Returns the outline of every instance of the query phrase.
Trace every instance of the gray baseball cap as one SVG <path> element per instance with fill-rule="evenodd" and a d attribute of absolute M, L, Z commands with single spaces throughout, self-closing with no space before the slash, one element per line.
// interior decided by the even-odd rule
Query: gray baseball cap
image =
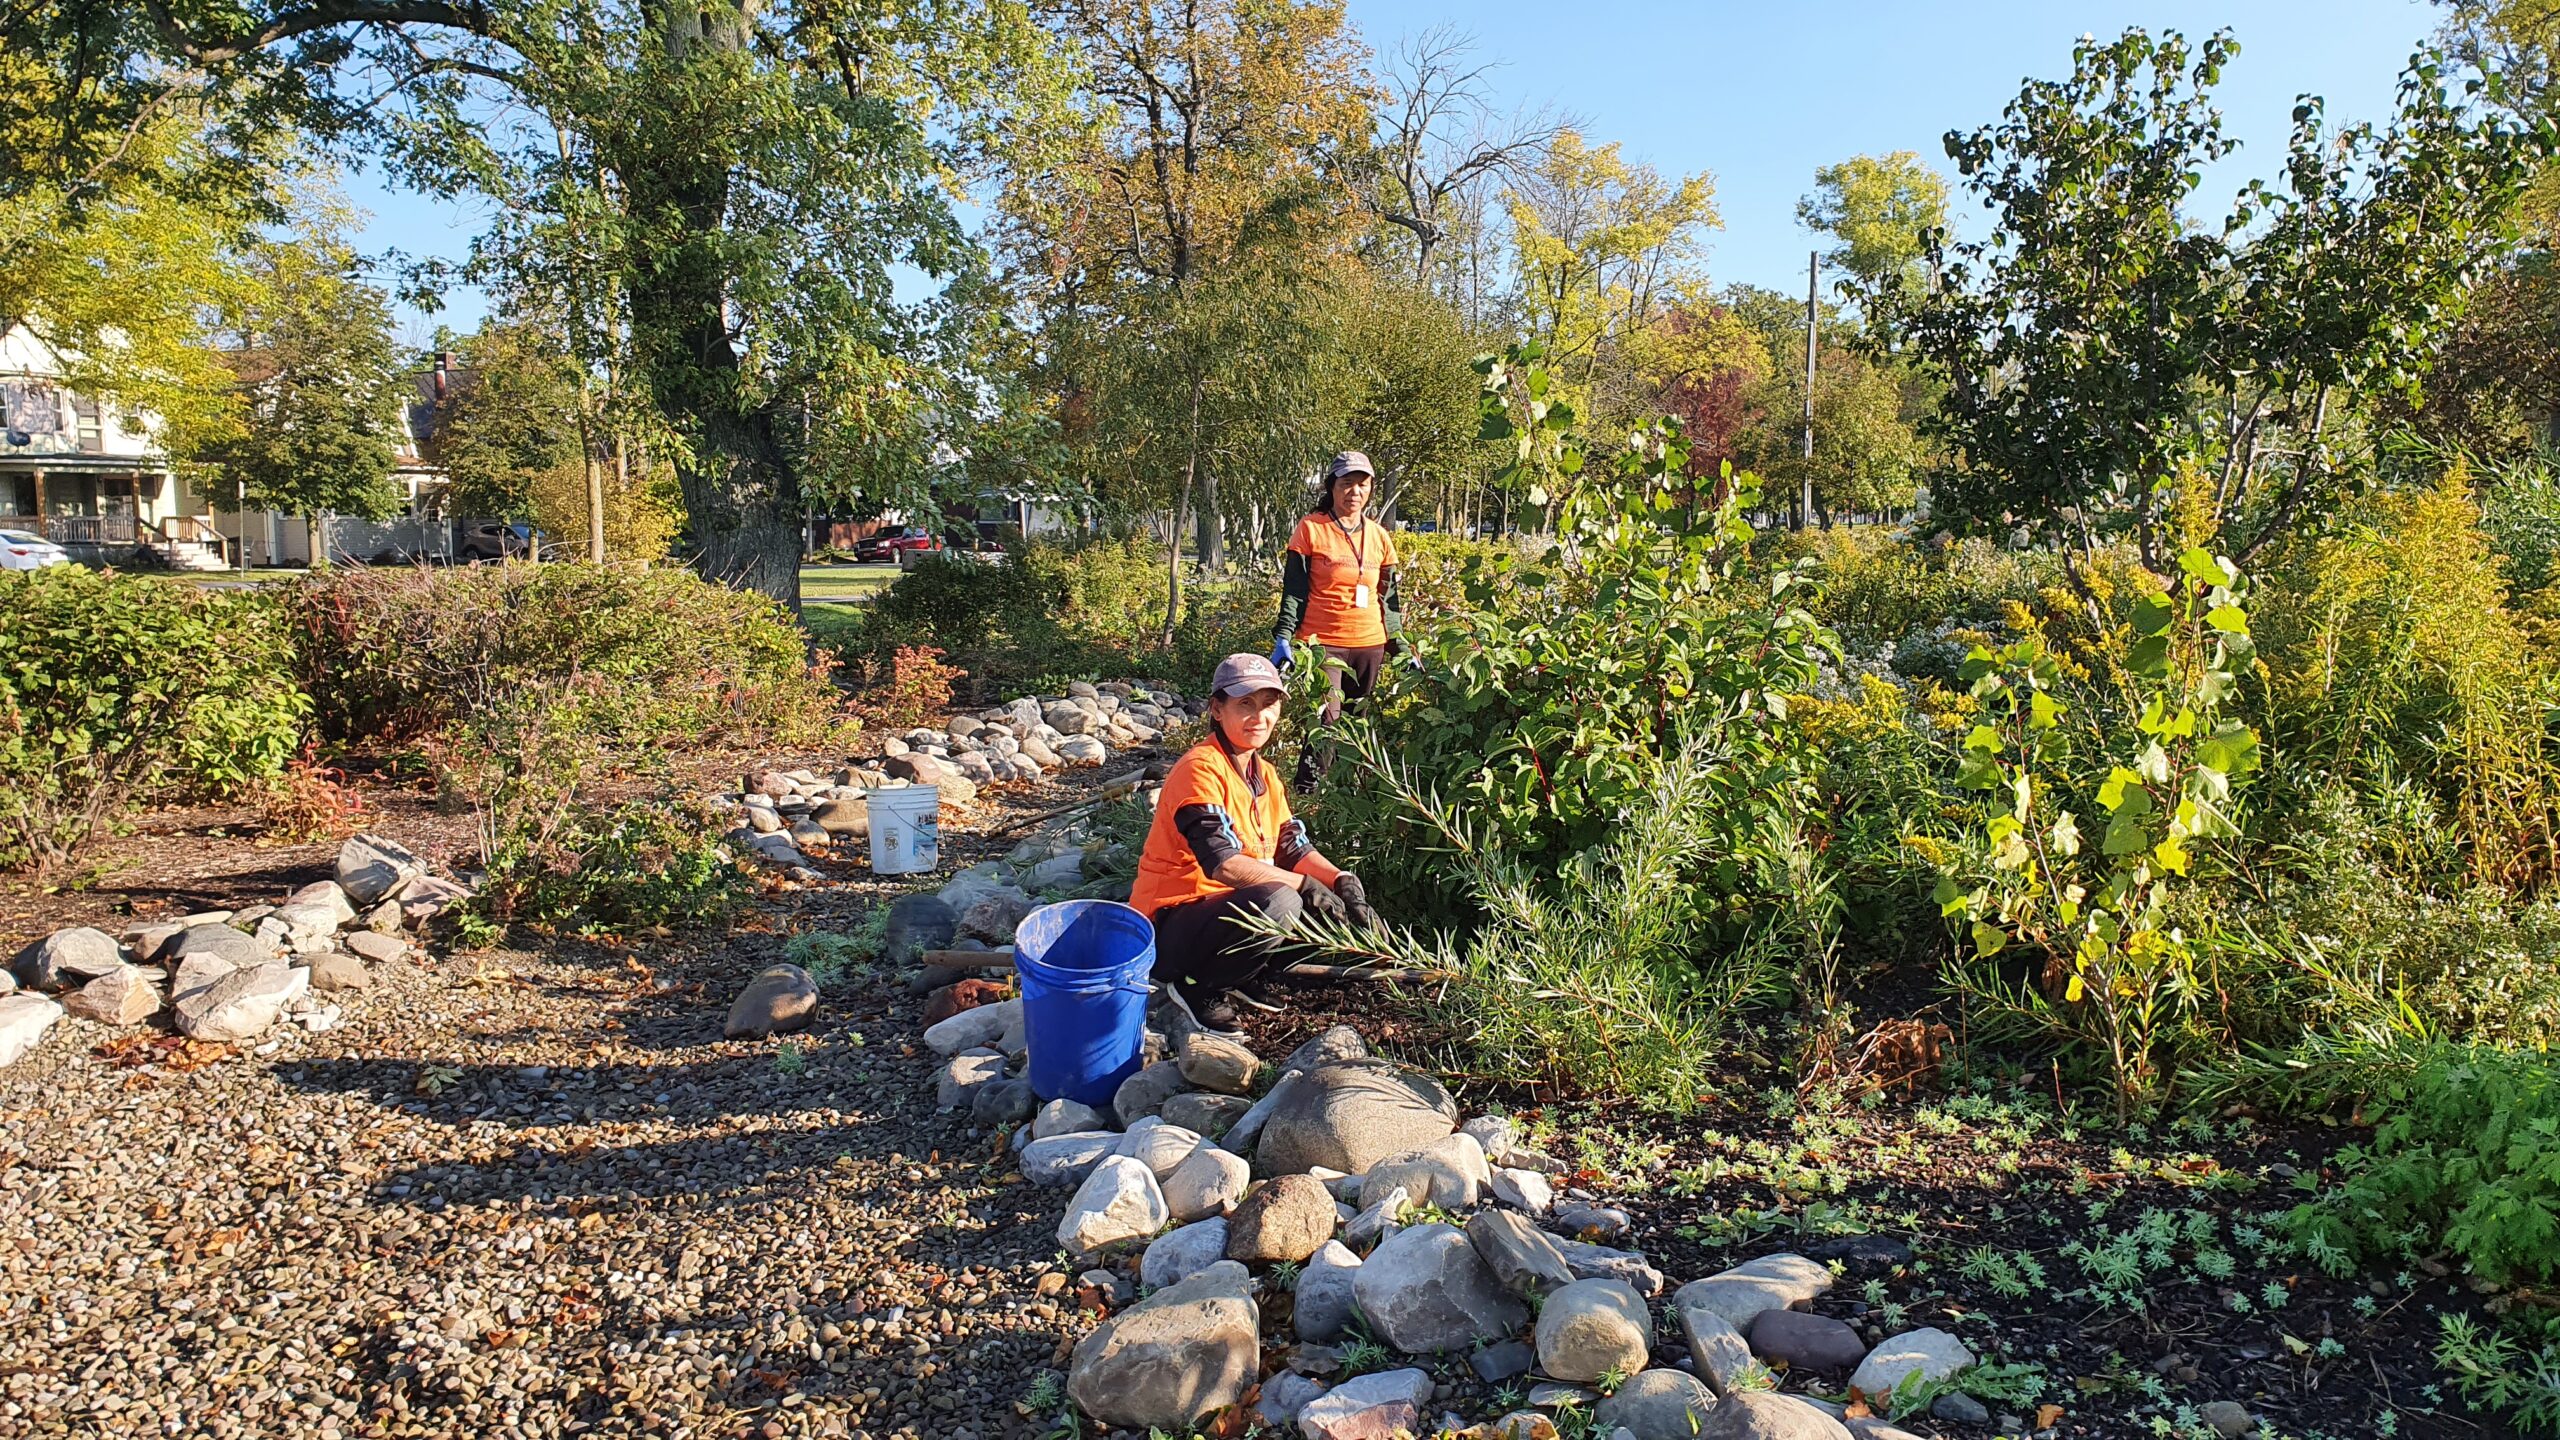
<path fill-rule="evenodd" d="M 1355 473 L 1374 477 L 1375 470 L 1365 453 L 1354 451 L 1345 451 L 1337 454 L 1328 464 L 1326 475 L 1328 481 Z"/>
<path fill-rule="evenodd" d="M 1265 656 L 1248 653 L 1235 653 L 1226 657 L 1216 669 L 1212 685 L 1213 695 L 1242 696 L 1266 690 L 1286 691 L 1287 686 L 1276 666 Z"/>

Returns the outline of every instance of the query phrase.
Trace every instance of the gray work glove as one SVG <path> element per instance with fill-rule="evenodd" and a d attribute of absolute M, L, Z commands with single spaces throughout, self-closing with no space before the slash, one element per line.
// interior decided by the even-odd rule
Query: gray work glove
<path fill-rule="evenodd" d="M 1349 914 L 1343 899 L 1331 888 L 1312 874 L 1301 875 L 1299 889 L 1306 913 L 1340 924 L 1349 922 Z"/>
<path fill-rule="evenodd" d="M 1343 872 L 1337 877 L 1332 889 L 1343 908 L 1350 923 L 1374 931 L 1383 931 L 1384 923 L 1367 898 L 1363 882 L 1354 874 Z"/>

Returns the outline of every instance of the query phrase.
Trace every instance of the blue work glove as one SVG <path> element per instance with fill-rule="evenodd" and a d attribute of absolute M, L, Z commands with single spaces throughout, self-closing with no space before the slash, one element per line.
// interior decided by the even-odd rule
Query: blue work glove
<path fill-rule="evenodd" d="M 1284 671 L 1290 667 L 1294 657 L 1294 652 L 1291 640 L 1285 635 L 1276 638 L 1274 647 L 1269 657 L 1275 666 Z"/>

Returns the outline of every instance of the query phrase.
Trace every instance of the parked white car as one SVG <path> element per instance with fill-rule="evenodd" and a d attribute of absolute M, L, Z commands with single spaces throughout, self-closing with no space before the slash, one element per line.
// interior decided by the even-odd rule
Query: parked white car
<path fill-rule="evenodd" d="M 70 562 L 69 554 L 60 546 L 33 533 L 20 530 L 0 530 L 0 570 L 27 571 Z"/>

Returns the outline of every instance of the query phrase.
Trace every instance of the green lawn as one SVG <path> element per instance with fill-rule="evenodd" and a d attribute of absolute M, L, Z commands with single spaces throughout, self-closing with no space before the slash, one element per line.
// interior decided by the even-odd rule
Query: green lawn
<path fill-rule="evenodd" d="M 800 570 L 803 604 L 836 604 L 848 602 L 873 594 L 895 580 L 899 572 L 896 564 L 859 564 L 855 565 L 809 565 Z"/>

